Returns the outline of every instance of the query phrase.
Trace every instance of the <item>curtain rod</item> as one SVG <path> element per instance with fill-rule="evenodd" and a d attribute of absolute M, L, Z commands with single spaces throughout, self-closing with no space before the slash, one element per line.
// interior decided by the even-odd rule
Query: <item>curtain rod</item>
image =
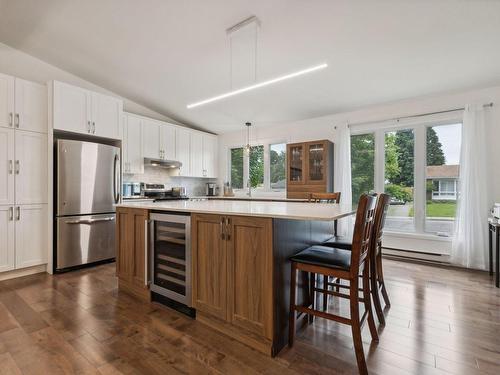
<path fill-rule="evenodd" d="M 387 119 L 371 121 L 367 121 L 355 123 L 348 123 L 348 127 L 366 124 L 382 122 L 391 121 L 400 121 L 401 119 L 405 119 L 422 117 L 432 115 L 447 113 L 458 111 L 465 110 L 465 107 L 460 107 L 460 108 L 431 112 L 420 114 L 404 116 L 391 118 Z M 490 103 L 483 104 L 483 108 L 493 107 L 494 103 L 490 101 Z M 334 128 L 337 129 L 336 125 Z"/>

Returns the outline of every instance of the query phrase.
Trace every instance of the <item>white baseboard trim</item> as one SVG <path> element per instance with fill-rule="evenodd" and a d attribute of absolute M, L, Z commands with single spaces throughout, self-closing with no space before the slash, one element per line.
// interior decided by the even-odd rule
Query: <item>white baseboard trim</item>
<path fill-rule="evenodd" d="M 383 247 L 383 255 L 394 258 L 404 258 L 408 259 L 428 261 L 435 262 L 446 265 L 450 264 L 450 255 L 439 254 L 425 253 L 417 251 L 405 250 L 398 249 L 388 248 Z"/>
<path fill-rule="evenodd" d="M 17 270 L 8 271 L 6 272 L 0 273 L 0 281 L 26 276 L 39 273 L 43 273 L 47 272 L 47 265 L 45 264 L 43 265 L 39 265 L 25 268 Z"/>

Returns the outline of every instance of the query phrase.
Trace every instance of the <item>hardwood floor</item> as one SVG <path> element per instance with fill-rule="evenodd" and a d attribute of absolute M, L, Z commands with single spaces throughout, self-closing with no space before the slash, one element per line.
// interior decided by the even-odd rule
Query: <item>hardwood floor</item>
<path fill-rule="evenodd" d="M 114 263 L 91 269 L 54 276 L 43 274 L 0 282 L 0 374 L 264 374 L 357 374 L 357 369 L 349 327 L 320 319 L 299 332 L 293 349 L 284 349 L 276 359 L 269 358 L 185 316 L 157 305 L 148 305 L 117 291 Z M 363 332 L 369 373 L 385 374 L 500 374 L 500 289 L 494 288 L 487 273 L 458 270 L 385 260 L 385 275 L 392 306 L 386 313 L 387 326 L 380 328 L 380 343 L 371 345 L 367 326 Z M 332 311 L 348 312 L 348 301 L 330 304 Z"/>

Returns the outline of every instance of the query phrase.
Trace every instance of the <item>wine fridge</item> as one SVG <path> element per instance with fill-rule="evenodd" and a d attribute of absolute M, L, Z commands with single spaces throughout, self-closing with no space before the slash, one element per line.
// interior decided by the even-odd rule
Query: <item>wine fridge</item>
<path fill-rule="evenodd" d="M 191 306 L 191 261 L 190 218 L 189 214 L 152 213 L 150 216 L 150 268 L 152 272 L 151 279 L 151 290 L 153 299 L 182 311 L 190 315 L 194 315 Z"/>

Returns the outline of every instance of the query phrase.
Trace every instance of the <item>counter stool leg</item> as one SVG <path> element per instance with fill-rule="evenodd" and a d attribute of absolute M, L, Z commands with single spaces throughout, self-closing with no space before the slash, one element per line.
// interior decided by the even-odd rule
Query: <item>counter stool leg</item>
<path fill-rule="evenodd" d="M 496 287 L 499 288 L 500 286 L 500 238 L 500 228 L 498 227 L 494 229 L 496 229 Z"/>
<path fill-rule="evenodd" d="M 294 342 L 295 328 L 295 318 L 296 312 L 295 308 L 296 294 L 296 288 L 297 268 L 296 263 L 292 261 L 291 268 L 290 293 L 290 300 L 289 323 L 289 347 L 292 347 Z"/>

